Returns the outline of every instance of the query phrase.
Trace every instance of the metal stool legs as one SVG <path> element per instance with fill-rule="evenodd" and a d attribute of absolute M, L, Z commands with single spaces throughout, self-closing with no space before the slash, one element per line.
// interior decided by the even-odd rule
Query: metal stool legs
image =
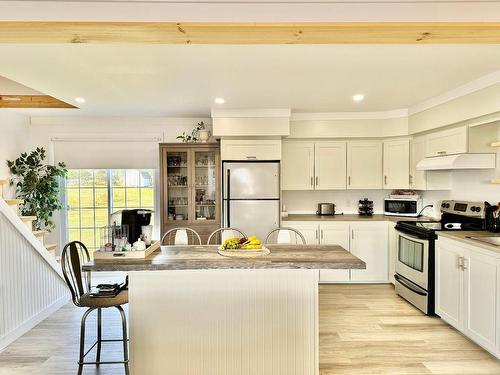
<path fill-rule="evenodd" d="M 102 339 L 102 308 L 89 308 L 83 315 L 81 320 L 80 341 L 80 352 L 78 364 L 78 375 L 81 375 L 83 371 L 83 366 L 92 364 L 98 366 L 101 364 L 124 364 L 125 370 L 125 374 L 129 375 L 128 344 L 126 318 L 125 312 L 121 306 L 113 306 L 117 308 L 120 313 L 122 324 L 122 339 Z M 123 342 L 123 361 L 100 361 L 101 347 L 103 342 L 116 342 L 118 341 Z M 86 320 L 89 314 L 96 309 L 97 311 L 97 340 L 85 353 L 85 332 Z M 87 355 L 96 345 L 97 347 L 96 359 L 95 362 L 85 362 L 84 360 Z"/>

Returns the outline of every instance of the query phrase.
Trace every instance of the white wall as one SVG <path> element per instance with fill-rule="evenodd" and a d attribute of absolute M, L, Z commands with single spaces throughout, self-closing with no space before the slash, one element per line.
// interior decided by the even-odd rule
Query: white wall
<path fill-rule="evenodd" d="M 1 133 L 0 140 L 0 178 L 5 178 L 10 176 L 10 172 L 6 164 L 6 160 L 12 160 L 18 157 L 21 152 L 27 151 L 26 146 L 29 121 L 29 117 L 7 109 L 0 109 L 0 129 Z M 13 189 L 7 189 L 6 195 L 12 196 Z"/>

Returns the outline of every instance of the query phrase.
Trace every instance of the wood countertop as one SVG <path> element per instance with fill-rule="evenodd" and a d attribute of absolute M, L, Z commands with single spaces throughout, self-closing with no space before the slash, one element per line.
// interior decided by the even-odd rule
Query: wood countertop
<path fill-rule="evenodd" d="M 202 245 L 204 246 L 167 246 L 153 253 L 145 259 L 118 259 L 91 261 L 82 266 L 84 271 L 126 271 L 169 270 L 231 269 L 366 269 L 366 263 L 340 246 L 336 245 L 265 245 L 272 252 L 268 255 L 257 258 L 232 258 L 221 256 L 217 251 L 217 246 Z"/>
<path fill-rule="evenodd" d="M 392 216 L 388 216 L 381 214 L 375 214 L 371 216 L 362 216 L 357 214 L 329 215 L 303 214 L 291 214 L 287 217 L 282 219 L 283 222 L 292 221 L 322 221 L 326 222 L 353 221 L 365 221 L 369 222 L 380 221 L 388 221 L 396 223 L 399 221 L 431 221 L 435 219 L 429 217 L 423 216 L 418 218 L 412 217 Z"/>

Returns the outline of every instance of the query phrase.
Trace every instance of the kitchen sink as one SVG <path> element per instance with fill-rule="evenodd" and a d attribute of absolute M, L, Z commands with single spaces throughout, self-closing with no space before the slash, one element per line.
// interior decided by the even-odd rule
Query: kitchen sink
<path fill-rule="evenodd" d="M 467 238 L 478 241 L 490 244 L 490 245 L 499 246 L 500 246 L 500 236 L 468 236 Z"/>

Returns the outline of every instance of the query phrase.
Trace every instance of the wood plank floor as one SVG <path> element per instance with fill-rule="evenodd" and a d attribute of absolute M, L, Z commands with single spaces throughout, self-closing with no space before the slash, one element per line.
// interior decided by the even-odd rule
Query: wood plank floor
<path fill-rule="evenodd" d="M 395 295 L 392 285 L 322 285 L 320 289 L 320 375 L 341 374 L 367 375 L 372 374 L 500 374 L 500 362 L 439 319 L 427 317 Z M 49 374 L 75 374 L 78 354 L 78 340 L 79 320 L 84 310 L 69 304 L 40 324 L 0 353 L 0 375 Z M 119 318 L 117 310 L 109 310 L 104 312 L 104 335 L 118 337 L 120 333 Z M 119 365 L 107 365 L 97 369 L 93 366 L 86 367 L 84 374 L 123 374 L 123 367 Z M 120 343 L 110 343 L 103 347 L 103 359 L 119 359 L 121 355 Z M 90 342 L 95 338 L 95 320 L 93 316 L 88 322 Z"/>

